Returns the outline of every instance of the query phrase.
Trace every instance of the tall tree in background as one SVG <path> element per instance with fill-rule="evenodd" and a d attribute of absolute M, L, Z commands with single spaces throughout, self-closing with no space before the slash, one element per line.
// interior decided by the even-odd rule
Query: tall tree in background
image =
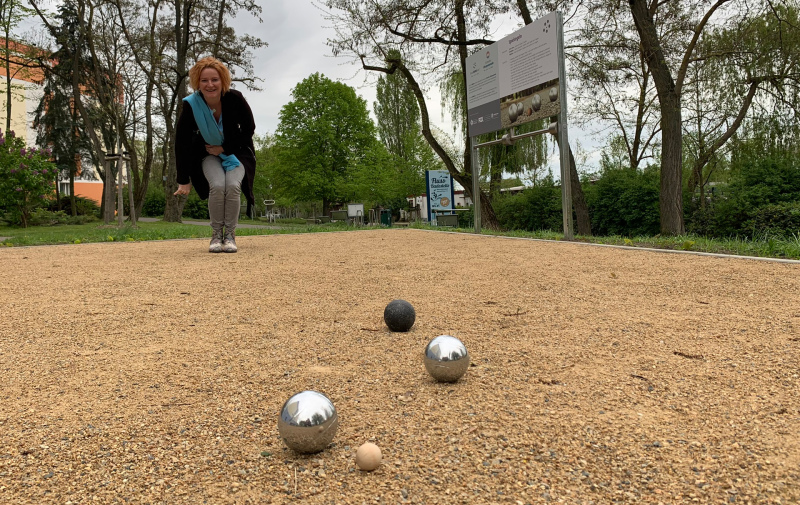
<path fill-rule="evenodd" d="M 620 140 L 625 148 L 628 166 L 633 169 L 640 169 L 646 161 L 653 158 L 660 144 L 659 106 L 652 79 L 639 42 L 638 34 L 630 19 L 630 13 L 626 5 L 618 2 L 595 1 L 587 3 L 580 23 L 573 32 L 573 36 L 566 48 L 572 70 L 570 74 L 570 91 L 575 101 L 576 107 L 572 109 L 571 122 L 597 133 L 605 132 L 609 146 L 613 141 L 617 150 Z"/>
<path fill-rule="evenodd" d="M 92 146 L 90 153 L 94 162 L 98 167 L 98 172 L 105 185 L 110 184 L 114 179 L 114 173 L 106 173 L 105 152 L 113 144 L 115 133 L 115 119 L 106 114 L 120 97 L 116 90 L 119 74 L 100 66 L 93 47 L 93 34 L 87 29 L 94 21 L 94 5 L 84 0 L 67 1 L 60 4 L 55 20 L 51 20 L 33 0 L 31 4 L 55 41 L 58 48 L 51 58 L 59 61 L 69 59 L 68 63 L 57 76 L 71 84 L 71 105 L 76 108 L 84 125 L 84 131 Z M 107 210 L 107 199 L 108 191 L 104 191 L 101 206 L 103 210 Z M 104 213 L 106 221 L 110 220 L 111 213 Z"/>
<path fill-rule="evenodd" d="M 382 0 L 366 3 L 355 0 L 327 0 L 326 5 L 332 12 L 329 18 L 337 33 L 329 42 L 335 55 L 349 55 L 357 59 L 365 70 L 393 74 L 398 71 L 406 80 L 416 96 L 421 113 L 422 133 L 455 180 L 463 186 L 481 208 L 482 224 L 488 228 L 498 228 L 498 223 L 488 194 L 472 195 L 471 154 L 468 137 L 463 138 L 462 154 L 459 160 L 453 158 L 435 136 L 430 123 L 425 89 L 432 82 L 440 82 L 455 65 L 464 76 L 467 56 L 473 51 L 491 44 L 492 22 L 499 16 L 504 16 L 513 10 L 528 24 L 532 19 L 526 0 L 518 0 L 516 7 L 505 1 L 486 0 L 481 2 L 434 0 Z M 579 223 L 588 223 L 588 212 L 578 213 Z M 578 197 L 572 203 L 585 204 L 578 191 Z M 577 181 L 577 171 L 573 172 L 572 180 Z M 466 102 L 458 106 L 466 110 Z M 552 10 L 552 4 L 542 8 Z"/>
<path fill-rule="evenodd" d="M 377 121 L 378 135 L 392 158 L 392 162 L 397 171 L 395 177 L 399 184 L 398 189 L 404 196 L 421 194 L 425 189 L 424 170 L 440 169 L 441 164 L 421 134 L 419 107 L 413 92 L 402 77 L 396 73 L 378 77 L 376 89 L 377 101 L 372 105 Z"/>
<path fill-rule="evenodd" d="M 59 177 L 65 175 L 69 178 L 70 211 L 73 216 L 77 215 L 74 185 L 80 162 L 83 158 L 87 158 L 91 147 L 72 98 L 71 83 L 60 76 L 71 72 L 67 69 L 58 67 L 71 65 L 72 60 L 67 58 L 56 61 L 51 71 L 46 72 L 42 98 L 35 110 L 33 125 L 37 132 L 36 144 L 50 148 L 58 170 L 57 185 Z M 60 199 L 58 203 L 60 209 Z"/>
<path fill-rule="evenodd" d="M 168 40 L 160 23 L 158 13 L 164 0 L 156 0 L 145 5 L 134 2 L 116 2 L 115 6 L 117 11 L 120 27 L 126 43 L 137 50 L 132 51 L 133 68 L 122 82 L 126 89 L 125 96 L 134 98 L 126 101 L 126 106 L 135 108 L 125 115 L 127 119 L 125 127 L 121 130 L 122 142 L 129 154 L 134 187 L 134 208 L 137 215 L 141 215 L 142 208 L 157 157 L 155 150 L 158 122 L 155 117 L 155 94 L 164 92 L 156 86 L 163 56 Z M 167 176 L 164 169 L 162 175 Z"/>
<path fill-rule="evenodd" d="M 629 6 L 645 60 L 656 90 L 660 107 L 661 153 L 661 174 L 660 207 L 661 232 L 665 234 L 680 234 L 684 232 L 682 190 L 684 148 L 683 97 L 689 95 L 693 86 L 701 87 L 694 95 L 705 97 L 711 110 L 723 101 L 728 111 L 717 117 L 726 127 L 714 127 L 716 120 L 705 114 L 699 119 L 708 136 L 697 144 L 698 152 L 690 183 L 695 188 L 702 179 L 702 168 L 740 127 L 757 93 L 772 90 L 778 93 L 788 83 L 798 83 L 797 55 L 787 57 L 797 33 L 796 4 L 781 4 L 767 0 L 752 2 L 740 0 L 705 0 L 699 3 L 686 1 L 668 2 L 649 2 L 645 0 L 630 0 Z M 705 40 L 720 29 L 727 30 L 731 44 L 713 47 Z M 721 73 L 711 70 L 693 71 L 697 65 L 721 66 L 730 70 Z M 713 91 L 721 81 L 730 88 L 723 93 L 716 95 Z M 700 80 L 692 81 L 693 76 Z"/>
<path fill-rule="evenodd" d="M 685 94 L 688 99 L 683 108 L 687 116 L 684 121 L 684 160 L 689 162 L 687 188 L 692 194 L 698 189 L 700 206 L 705 204 L 705 186 L 719 161 L 726 157 L 727 144 L 747 120 L 770 123 L 773 117 L 779 117 L 782 110 L 796 114 L 800 92 L 800 7 L 788 3 L 775 5 L 751 15 L 730 18 L 721 26 L 713 27 L 697 46 L 698 59 L 690 64 Z M 764 113 L 765 105 L 769 112 Z"/>
<path fill-rule="evenodd" d="M 72 215 L 76 215 L 74 182 L 80 168 L 84 155 L 92 152 L 92 143 L 84 125 L 83 116 L 79 114 L 74 90 L 76 86 L 80 89 L 86 86 L 85 75 L 88 62 L 83 54 L 85 46 L 79 35 L 79 14 L 73 3 L 67 2 L 60 5 L 54 23 L 47 26 L 58 47 L 50 56 L 51 65 L 45 67 L 45 83 L 44 92 L 35 112 L 34 126 L 37 130 L 37 143 L 51 149 L 60 173 L 66 173 L 69 179 L 71 210 Z"/>
<path fill-rule="evenodd" d="M 324 215 L 328 214 L 331 204 L 341 202 L 346 196 L 344 188 L 350 177 L 350 172 L 356 167 L 363 165 L 365 155 L 374 152 L 375 129 L 363 99 L 357 96 L 354 89 L 344 84 L 332 81 L 323 75 L 316 72 L 302 81 L 292 91 L 292 100 L 281 109 L 276 136 L 277 161 L 275 180 L 281 195 L 295 201 L 322 201 Z"/>

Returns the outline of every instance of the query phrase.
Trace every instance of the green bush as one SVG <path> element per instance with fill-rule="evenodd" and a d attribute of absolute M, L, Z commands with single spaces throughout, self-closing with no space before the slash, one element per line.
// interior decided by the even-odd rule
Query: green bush
<path fill-rule="evenodd" d="M 685 221 L 686 232 L 693 235 L 704 236 L 706 237 L 715 235 L 716 226 L 715 219 L 715 205 L 709 204 L 704 208 L 697 207 L 693 209 L 684 199 L 684 209 L 686 214 Z"/>
<path fill-rule="evenodd" d="M 784 202 L 776 204 L 772 204 L 761 207 L 752 212 L 752 218 L 746 224 L 747 227 L 753 230 L 754 234 L 769 234 L 782 236 L 787 238 L 800 234 L 800 201 L 794 202 Z"/>
<path fill-rule="evenodd" d="M 474 227 L 474 206 L 470 206 L 468 210 L 462 211 L 456 213 L 458 217 L 458 228 L 470 228 Z"/>
<path fill-rule="evenodd" d="M 596 235 L 641 236 L 653 236 L 658 234 L 660 229 L 659 193 L 660 177 L 658 168 L 650 167 L 641 170 L 633 170 L 629 168 L 618 168 L 605 170 L 594 184 L 585 186 L 584 191 L 591 218 L 592 232 Z"/>
<path fill-rule="evenodd" d="M 800 201 L 800 162 L 790 155 L 773 154 L 765 157 L 750 157 L 746 159 L 736 159 L 731 170 L 730 182 L 723 197 L 713 199 L 713 224 L 709 230 L 709 235 L 718 237 L 741 236 L 752 236 L 761 232 L 763 227 L 791 232 L 791 203 Z M 783 211 L 788 211 L 790 215 L 781 217 Z M 771 224 L 775 220 L 776 225 Z"/>
<path fill-rule="evenodd" d="M 183 217 L 194 219 L 205 220 L 209 219 L 208 206 L 207 200 L 201 200 L 197 193 L 192 189 L 183 210 Z"/>
<path fill-rule="evenodd" d="M 82 215 L 72 216 L 63 211 L 53 211 L 42 208 L 34 209 L 29 220 L 29 226 L 45 226 L 68 225 L 80 225 L 99 220 L 95 215 Z"/>
<path fill-rule="evenodd" d="M 148 189 L 142 206 L 142 215 L 146 217 L 163 217 L 165 210 L 166 200 L 164 188 L 159 182 L 152 182 L 148 185 Z"/>
<path fill-rule="evenodd" d="M 559 231 L 563 230 L 560 188 L 551 180 L 546 180 L 542 184 L 526 189 L 517 195 L 501 196 L 493 200 L 493 205 L 498 222 L 503 229 L 510 230 L 522 230 L 529 231 L 546 230 Z"/>
<path fill-rule="evenodd" d="M 80 196 L 75 196 L 76 216 L 82 216 L 99 217 L 100 213 L 100 207 L 94 200 Z M 70 196 L 62 196 L 60 200 L 61 202 L 61 210 L 67 215 L 71 216 L 72 212 L 71 211 L 72 205 Z M 48 210 L 52 212 L 56 212 L 59 210 L 55 200 L 51 200 L 48 205 Z"/>
<path fill-rule="evenodd" d="M 54 163 L 50 160 L 51 154 L 50 150 L 41 150 L 33 148 L 27 148 L 24 140 L 16 136 L 12 130 L 4 134 L 0 130 L 0 211 L 11 224 L 26 227 L 33 211 L 38 208 L 46 206 L 48 199 L 52 198 L 53 188 L 57 173 L 57 169 Z"/>

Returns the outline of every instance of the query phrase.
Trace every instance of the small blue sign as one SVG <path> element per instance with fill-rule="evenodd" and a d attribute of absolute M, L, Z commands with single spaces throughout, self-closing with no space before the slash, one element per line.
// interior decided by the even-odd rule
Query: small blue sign
<path fill-rule="evenodd" d="M 455 209 L 454 198 L 454 188 L 452 176 L 447 170 L 430 170 L 426 172 L 426 180 L 428 216 L 428 222 L 434 221 L 434 211 L 446 211 Z"/>

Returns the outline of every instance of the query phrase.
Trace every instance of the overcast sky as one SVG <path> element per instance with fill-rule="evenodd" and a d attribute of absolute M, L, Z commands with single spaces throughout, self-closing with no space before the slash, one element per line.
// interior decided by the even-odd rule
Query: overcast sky
<path fill-rule="evenodd" d="M 238 16 L 231 24 L 239 31 L 260 37 L 270 45 L 254 52 L 254 62 L 255 74 L 263 80 L 260 92 L 247 91 L 239 84 L 239 89 L 245 93 L 254 112 L 258 134 L 274 133 L 278 125 L 280 108 L 291 100 L 291 91 L 299 82 L 318 71 L 330 79 L 340 81 L 354 88 L 357 94 L 367 101 L 367 107 L 371 114 L 376 97 L 374 83 L 378 75 L 360 70 L 360 66 L 353 64 L 347 58 L 335 58 L 326 44 L 327 37 L 332 36 L 332 30 L 326 27 L 325 14 L 308 0 L 260 0 L 263 10 L 261 25 L 251 16 Z M 434 96 L 430 96 L 428 103 L 432 120 L 441 123 L 438 91 Z"/>
<path fill-rule="evenodd" d="M 374 83 L 377 78 L 375 71 L 368 73 L 346 58 L 334 58 L 325 41 L 332 33 L 324 13 L 309 0 L 258 0 L 263 8 L 261 25 L 252 16 L 238 16 L 231 24 L 238 30 L 259 37 L 270 45 L 254 52 L 254 66 L 256 75 L 263 79 L 260 92 L 242 90 L 246 95 L 253 109 L 259 134 L 274 133 L 278 124 L 278 115 L 282 106 L 290 101 L 292 88 L 314 72 L 320 72 L 332 80 L 338 80 L 356 89 L 357 94 L 367 101 L 367 107 L 371 114 L 376 96 Z M 427 102 L 431 121 L 450 135 L 454 134 L 451 122 L 442 118 L 438 89 L 430 89 Z M 596 166 L 599 153 L 596 142 L 583 132 L 571 125 L 570 130 L 570 143 L 575 147 L 579 141 L 584 149 L 589 149 L 587 164 Z M 510 20 L 499 20 L 493 28 L 495 41 L 520 28 L 518 21 Z M 553 169 L 555 178 L 559 180 L 558 155 L 553 151 L 550 165 Z"/>
<path fill-rule="evenodd" d="M 263 8 L 261 24 L 252 15 L 239 15 L 230 23 L 240 34 L 245 33 L 256 36 L 267 42 L 269 46 L 253 51 L 253 64 L 256 76 L 262 80 L 259 84 L 261 91 L 249 91 L 242 83 L 237 86 L 246 96 L 254 113 L 258 134 L 275 133 L 279 121 L 278 117 L 281 107 L 291 100 L 291 91 L 299 82 L 316 72 L 355 88 L 357 94 L 366 100 L 368 110 L 372 113 L 376 95 L 374 83 L 378 76 L 373 72 L 368 73 L 346 58 L 335 58 L 326 44 L 327 38 L 333 34 L 323 12 L 309 0 L 257 0 Z M 428 90 L 428 105 L 431 122 L 452 135 L 452 123 L 442 119 L 438 89 Z M 518 23 L 511 21 L 502 21 L 495 24 L 494 39 L 499 39 L 519 28 Z M 592 141 L 572 126 L 570 130 L 570 144 L 575 146 L 578 138 L 585 148 Z M 41 4 L 51 11 L 56 8 L 57 0 L 42 0 Z M 36 17 L 21 26 L 29 29 L 33 23 L 42 26 Z M 557 156 L 554 151 L 554 174 L 558 179 Z M 597 157 L 596 151 L 589 159 Z"/>

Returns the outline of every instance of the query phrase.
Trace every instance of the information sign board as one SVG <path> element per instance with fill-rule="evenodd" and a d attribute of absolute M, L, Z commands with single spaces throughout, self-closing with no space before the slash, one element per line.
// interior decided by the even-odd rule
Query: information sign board
<path fill-rule="evenodd" d="M 466 77 L 469 137 L 508 128 L 539 119 L 558 115 L 561 109 L 560 100 L 559 65 L 561 64 L 558 44 L 557 15 L 554 11 L 467 58 L 467 73 Z"/>

